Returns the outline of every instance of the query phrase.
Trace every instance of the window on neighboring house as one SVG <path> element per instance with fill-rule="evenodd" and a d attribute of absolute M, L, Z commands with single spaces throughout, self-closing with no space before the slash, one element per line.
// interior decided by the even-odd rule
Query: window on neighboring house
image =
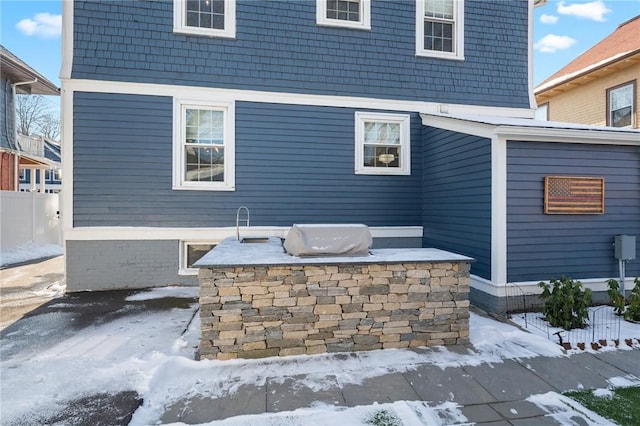
<path fill-rule="evenodd" d="M 58 169 L 49 169 L 45 171 L 45 180 L 49 182 L 59 181 L 60 179 L 60 170 Z"/>
<path fill-rule="evenodd" d="M 235 0 L 174 0 L 174 31 L 176 32 L 207 36 L 235 38 Z"/>
<path fill-rule="evenodd" d="M 180 258 L 179 275 L 196 275 L 198 271 L 198 268 L 193 266 L 194 263 L 200 259 L 217 245 L 211 242 L 195 242 L 181 241 L 180 248 Z"/>
<path fill-rule="evenodd" d="M 633 127 L 636 108 L 635 102 L 636 96 L 636 86 L 635 82 L 629 82 L 624 84 L 607 90 L 607 125 L 614 127 Z"/>
<path fill-rule="evenodd" d="M 464 59 L 464 0 L 417 0 L 416 7 L 416 54 L 420 56 L 430 56 L 453 59 Z"/>
<path fill-rule="evenodd" d="M 360 29 L 371 29 L 370 18 L 370 0 L 316 0 L 317 4 L 316 11 L 317 25 L 336 26 Z"/>
<path fill-rule="evenodd" d="M 410 175 L 410 116 L 402 114 L 388 114 L 357 112 L 355 116 L 355 174 Z"/>
<path fill-rule="evenodd" d="M 548 111 L 549 107 L 549 103 L 546 103 L 539 106 L 538 107 L 535 111 L 535 117 L 533 117 L 537 120 L 547 121 L 549 120 Z"/>
<path fill-rule="evenodd" d="M 27 170 L 25 169 L 20 169 L 19 172 L 19 181 L 22 182 L 26 182 L 27 178 Z"/>
<path fill-rule="evenodd" d="M 173 189 L 202 190 L 221 190 L 231 191 L 235 189 L 234 115 L 234 106 L 232 102 L 224 103 L 193 103 L 185 101 L 176 100 L 174 111 L 174 173 Z"/>

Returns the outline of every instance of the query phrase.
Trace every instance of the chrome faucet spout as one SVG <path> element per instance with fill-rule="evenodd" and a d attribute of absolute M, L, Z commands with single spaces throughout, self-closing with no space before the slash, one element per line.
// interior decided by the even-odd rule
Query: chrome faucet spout
<path fill-rule="evenodd" d="M 242 206 L 238 208 L 236 216 L 236 238 L 239 242 L 240 240 L 240 222 L 243 221 L 245 222 L 247 229 L 250 225 L 250 214 L 249 210 L 246 206 Z M 241 218 L 241 214 L 242 210 L 246 212 L 246 218 L 242 219 Z"/>

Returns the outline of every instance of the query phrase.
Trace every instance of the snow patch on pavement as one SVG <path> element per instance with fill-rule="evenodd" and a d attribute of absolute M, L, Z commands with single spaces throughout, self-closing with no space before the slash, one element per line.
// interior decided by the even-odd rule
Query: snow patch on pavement
<path fill-rule="evenodd" d="M 580 426 L 584 425 L 591 426 L 614 426 L 616 425 L 607 419 L 588 409 L 579 403 L 563 395 L 553 392 L 549 392 L 544 394 L 532 395 L 526 399 L 535 404 L 546 412 L 560 424 L 570 426 Z"/>
<path fill-rule="evenodd" d="M 166 287 L 159 287 L 139 292 L 125 298 L 125 301 L 140 301 L 164 298 L 170 297 L 177 298 L 199 298 L 199 287 L 197 286 L 190 287 L 182 286 L 170 286 Z"/>
<path fill-rule="evenodd" d="M 10 265 L 48 257 L 58 256 L 63 254 L 63 247 L 55 244 L 37 244 L 31 241 L 20 246 L 4 252 L 0 252 L 0 266 Z"/>

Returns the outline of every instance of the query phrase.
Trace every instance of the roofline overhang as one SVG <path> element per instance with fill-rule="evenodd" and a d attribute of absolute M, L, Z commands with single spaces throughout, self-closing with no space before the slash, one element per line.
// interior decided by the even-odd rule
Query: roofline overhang
<path fill-rule="evenodd" d="M 544 86 L 544 83 L 535 88 L 534 89 L 534 95 L 537 96 L 541 95 L 549 91 L 556 90 L 560 87 L 571 83 L 577 80 L 599 71 L 614 64 L 627 60 L 637 55 L 640 60 L 640 49 L 635 49 L 622 56 L 616 57 L 593 68 L 586 68 L 567 78 L 559 80 L 557 83 L 547 87 Z"/>
<path fill-rule="evenodd" d="M 7 49 L 2 46 L 0 58 L 0 68 L 3 74 L 9 75 L 14 79 L 13 83 L 31 81 L 33 81 L 32 85 L 37 91 L 31 93 L 36 94 L 56 96 L 60 96 L 60 89 L 53 83 L 21 60 Z"/>
<path fill-rule="evenodd" d="M 546 3 L 547 5 L 548 0 L 534 0 L 533 5 L 534 3 L 534 7 L 540 7 L 545 5 Z"/>
<path fill-rule="evenodd" d="M 423 125 L 429 126 L 490 139 L 500 138 L 507 140 L 571 143 L 581 143 L 611 145 L 634 145 L 640 147 L 640 130 L 615 130 L 605 127 L 601 130 L 593 128 L 585 129 L 536 126 L 526 126 L 484 123 L 457 117 L 449 117 L 427 114 L 421 114 Z"/>

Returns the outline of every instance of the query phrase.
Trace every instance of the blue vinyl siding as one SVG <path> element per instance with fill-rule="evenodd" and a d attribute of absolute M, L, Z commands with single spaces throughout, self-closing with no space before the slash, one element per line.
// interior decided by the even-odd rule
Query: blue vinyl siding
<path fill-rule="evenodd" d="M 319 26 L 315 23 L 316 2 L 312 0 L 263 1 L 238 0 L 236 19 L 237 34 L 235 39 L 215 38 L 173 33 L 173 3 L 169 1 L 149 1 L 75 0 L 74 5 L 74 39 L 73 78 L 107 80 L 332 95 L 528 108 L 528 0 L 467 0 L 465 4 L 465 61 L 419 57 L 415 56 L 415 0 L 393 1 L 372 1 L 371 10 L 372 29 L 367 31 Z"/>
<path fill-rule="evenodd" d="M 172 191 L 172 98 L 165 97 L 75 92 L 74 97 L 74 226 L 127 226 L 196 227 L 235 226 L 236 209 L 243 204 L 251 209 L 251 225 L 286 226 L 296 222 L 351 223 L 359 222 L 374 226 L 419 226 L 421 222 L 420 207 L 421 159 L 420 138 L 422 125 L 418 114 L 412 114 L 411 128 L 412 148 L 412 176 L 375 176 L 354 174 L 354 109 L 345 108 L 266 104 L 243 102 L 236 102 L 236 190 L 232 192 L 212 191 Z"/>
<path fill-rule="evenodd" d="M 440 129 L 425 127 L 423 131 L 423 205 L 424 247 L 435 247 L 470 256 L 476 259 L 471 268 L 471 273 L 490 280 L 491 265 L 491 140 Z"/>
<path fill-rule="evenodd" d="M 0 100 L 2 103 L 2 108 L 0 108 L 0 147 L 5 148 L 9 148 L 16 149 L 16 137 L 15 136 L 16 132 L 15 101 L 11 87 L 12 82 L 3 77 L 0 81 Z"/>
<path fill-rule="evenodd" d="M 507 221 L 508 239 L 508 281 L 524 281 L 557 278 L 564 274 L 578 279 L 618 277 L 618 263 L 613 256 L 613 236 L 621 234 L 636 235 L 640 242 L 640 152 L 637 147 L 623 146 L 529 142 L 518 142 L 508 141 Z M 544 199 L 544 177 L 556 175 L 605 177 L 605 215 L 547 215 L 543 213 Z M 627 262 L 627 276 L 640 276 L 640 260 Z"/>

